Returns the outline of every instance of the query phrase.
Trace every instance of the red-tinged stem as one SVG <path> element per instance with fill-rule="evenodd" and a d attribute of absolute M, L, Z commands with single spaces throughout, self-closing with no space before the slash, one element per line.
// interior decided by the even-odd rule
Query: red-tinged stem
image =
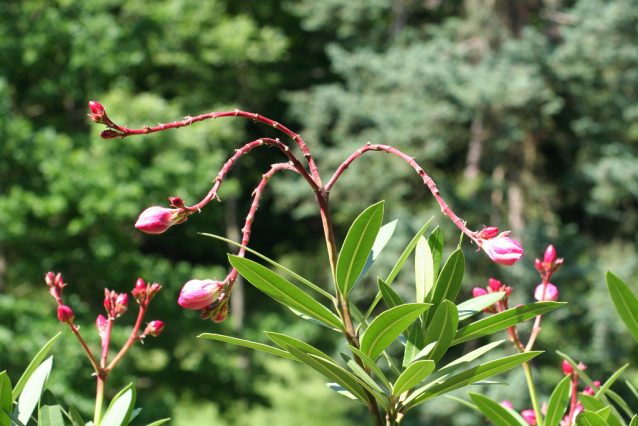
<path fill-rule="evenodd" d="M 134 343 L 139 340 L 138 334 L 145 314 L 147 309 L 147 305 L 140 305 L 140 309 L 138 315 L 138 317 L 133 330 L 127 341 L 116 356 L 105 369 L 107 375 L 121 359 Z"/>
<path fill-rule="evenodd" d="M 96 373 L 100 373 L 100 367 L 97 361 L 93 355 L 85 342 L 81 336 L 77 327 L 72 323 L 68 325 L 75 336 L 76 336 L 88 357 Z"/>
<path fill-rule="evenodd" d="M 573 416 L 578 404 L 577 390 L 578 380 L 578 374 L 575 372 L 573 372 L 571 378 L 571 387 L 572 385 L 571 393 L 571 397 L 569 417 L 571 423 L 575 422 L 574 421 Z"/>
<path fill-rule="evenodd" d="M 416 162 L 414 157 L 411 157 L 404 153 L 388 145 L 381 145 L 368 143 L 354 153 L 342 163 L 326 185 L 324 190 L 329 191 L 343 172 L 353 161 L 364 153 L 370 151 L 384 151 L 395 155 L 401 158 L 414 168 L 421 177 L 436 199 L 441 207 L 441 211 L 445 214 L 469 237 L 478 244 L 480 243 L 472 231 L 465 226 L 465 222 L 455 215 L 451 209 L 441 197 L 438 189 L 433 181 Z"/>
<path fill-rule="evenodd" d="M 244 117 L 253 119 L 256 122 L 261 122 L 281 131 L 295 141 L 301 149 L 309 164 L 313 179 L 317 186 L 322 186 L 320 176 L 315 162 L 306 144 L 300 136 L 279 123 L 258 114 L 237 110 L 226 112 L 214 112 L 193 117 L 187 116 L 182 121 L 178 121 L 166 124 L 160 124 L 155 127 L 143 126 L 143 129 L 131 129 L 117 125 L 108 119 L 106 125 L 122 133 L 123 138 L 128 136 L 153 133 L 169 129 L 175 129 L 187 126 L 195 122 L 223 117 Z"/>
<path fill-rule="evenodd" d="M 94 415 L 94 425 L 98 425 L 101 421 L 102 415 L 102 408 L 104 403 L 104 399 L 106 378 L 109 373 L 99 373 L 97 376 L 97 380 L 96 401 Z"/>
<path fill-rule="evenodd" d="M 532 350 L 533 346 L 538 335 L 541 329 L 540 324 L 541 326 L 542 315 L 538 315 L 535 319 L 534 325 L 527 344 L 525 351 L 528 352 Z M 544 301 L 549 281 L 553 273 L 549 272 L 542 275 L 543 292 L 542 296 L 541 301 Z"/>
<path fill-rule="evenodd" d="M 301 174 L 314 190 L 318 192 L 319 188 L 316 183 L 293 153 L 290 151 L 289 147 L 278 140 L 267 138 L 262 138 L 244 145 L 242 148 L 235 150 L 236 152 L 224 165 L 218 174 L 214 181 L 214 185 L 205 198 L 198 203 L 190 207 L 185 208 L 190 211 L 198 211 L 210 201 L 217 197 L 217 192 L 222 183 L 226 175 L 240 157 L 250 152 L 253 148 L 264 145 L 274 146 L 280 149 L 289 159 L 294 169 Z"/>
<path fill-rule="evenodd" d="M 100 365 L 103 370 L 106 366 L 108 351 L 110 344 L 110 340 L 114 319 L 109 316 L 107 320 L 107 327 L 104 339 L 102 343 L 102 352 Z"/>
<path fill-rule="evenodd" d="M 268 182 L 275 173 L 281 170 L 291 170 L 296 172 L 300 172 L 297 168 L 288 163 L 279 163 L 273 165 L 269 171 L 262 176 L 262 179 L 259 184 L 253 192 L 253 202 L 246 218 L 244 226 L 242 229 L 242 238 L 241 245 L 245 247 L 248 245 L 250 238 L 252 224 L 254 220 L 256 212 L 259 206 L 259 202 L 265 187 Z M 228 298 L 231 292 L 233 286 L 237 278 L 238 272 L 234 267 L 225 280 L 229 283 L 226 292 L 226 298 Z M 245 249 L 242 247 L 238 253 L 239 257 L 245 257 Z"/>

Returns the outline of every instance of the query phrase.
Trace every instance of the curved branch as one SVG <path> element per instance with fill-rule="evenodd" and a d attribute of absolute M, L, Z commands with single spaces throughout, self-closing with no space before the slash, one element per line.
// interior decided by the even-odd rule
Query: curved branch
<path fill-rule="evenodd" d="M 265 145 L 274 146 L 280 149 L 290 159 L 290 167 L 302 175 L 314 190 L 318 192 L 319 188 L 313 179 L 293 153 L 290 151 L 289 147 L 281 142 L 277 139 L 263 138 L 244 145 L 242 148 L 235 150 L 236 153 L 226 162 L 214 180 L 214 185 L 204 199 L 198 203 L 185 209 L 189 211 L 194 211 L 199 210 L 214 198 L 218 198 L 217 192 L 222 182 L 226 175 L 240 157 L 248 153 L 255 147 Z"/>
<path fill-rule="evenodd" d="M 126 126 L 119 126 L 109 119 L 105 112 L 103 118 L 104 122 L 107 126 L 121 133 L 116 136 L 125 137 L 143 134 L 148 134 L 170 129 L 175 129 L 188 126 L 193 123 L 209 119 L 213 120 L 222 117 L 241 117 L 250 118 L 254 121 L 263 123 L 281 131 L 295 141 L 303 152 L 303 156 L 308 161 L 313 179 L 318 188 L 322 186 L 320 176 L 314 159 L 311 154 L 309 149 L 306 144 L 299 135 L 293 132 L 286 127 L 275 121 L 255 113 L 246 112 L 236 109 L 234 111 L 222 112 L 214 112 L 193 117 L 187 116 L 183 120 L 165 124 L 158 123 L 159 125 L 154 127 L 144 126 L 140 129 L 130 129 Z"/>
<path fill-rule="evenodd" d="M 475 234 L 465 226 L 465 222 L 457 216 L 454 213 L 441 197 L 439 191 L 434 182 L 415 161 L 415 157 L 411 157 L 404 153 L 388 145 L 370 144 L 369 141 L 366 145 L 359 149 L 341 164 L 329 181 L 325 186 L 325 190 L 329 191 L 341 175 L 353 161 L 364 153 L 370 151 L 384 151 L 388 153 L 393 154 L 401 158 L 414 168 L 421 177 L 432 193 L 441 207 L 441 212 L 446 215 L 467 235 L 478 244 Z"/>

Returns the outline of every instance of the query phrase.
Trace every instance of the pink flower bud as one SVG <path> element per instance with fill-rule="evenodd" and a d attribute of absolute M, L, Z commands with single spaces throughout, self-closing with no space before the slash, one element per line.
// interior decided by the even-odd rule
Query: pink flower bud
<path fill-rule="evenodd" d="M 210 280 L 191 280 L 186 283 L 181 291 L 178 303 L 181 307 L 188 309 L 199 310 L 204 309 L 214 303 L 223 295 L 222 290 L 226 283 L 208 279 Z"/>
<path fill-rule="evenodd" d="M 562 364 L 562 368 L 565 375 L 569 375 L 573 373 L 573 369 L 570 363 L 566 360 L 564 360 Z"/>
<path fill-rule="evenodd" d="M 536 417 L 534 410 L 524 410 L 521 414 L 521 415 L 529 425 L 536 425 L 537 422 Z"/>
<path fill-rule="evenodd" d="M 154 320 L 147 324 L 147 326 L 143 334 L 146 335 L 150 335 L 156 337 L 160 334 L 163 329 L 165 325 L 162 321 Z"/>
<path fill-rule="evenodd" d="M 123 134 L 121 134 L 113 130 L 108 129 L 101 132 L 100 135 L 102 138 L 107 140 L 114 139 L 118 137 L 123 136 Z"/>
<path fill-rule="evenodd" d="M 557 254 L 555 249 L 553 245 L 549 245 L 546 250 L 544 256 L 544 261 L 547 265 L 551 265 L 555 262 L 557 258 Z"/>
<path fill-rule="evenodd" d="M 540 260 L 541 259 L 536 258 L 535 261 L 535 267 L 541 275 L 545 273 L 545 268 L 543 264 Z"/>
<path fill-rule="evenodd" d="M 102 315 L 100 313 L 96 319 L 96 327 L 101 335 L 106 332 L 108 325 L 107 319 Z"/>
<path fill-rule="evenodd" d="M 57 315 L 59 320 L 63 323 L 72 324 L 73 320 L 74 320 L 74 316 L 73 312 L 71 308 L 65 305 L 59 305 Z"/>
<path fill-rule="evenodd" d="M 473 297 L 477 297 L 482 296 L 488 294 L 486 290 L 484 288 L 476 287 L 474 287 L 472 293 L 473 293 Z"/>
<path fill-rule="evenodd" d="M 579 402 L 574 411 L 573 416 L 574 421 L 580 412 L 584 411 L 584 407 Z"/>
<path fill-rule="evenodd" d="M 149 291 L 148 292 L 148 300 L 152 299 L 157 293 L 161 290 L 162 286 L 156 283 L 153 283 L 150 287 Z"/>
<path fill-rule="evenodd" d="M 506 408 L 512 409 L 513 407 L 510 401 L 505 400 L 501 402 L 500 405 Z"/>
<path fill-rule="evenodd" d="M 587 367 L 584 363 L 580 362 L 579 361 L 578 365 L 577 365 L 580 370 L 583 371 L 586 369 L 587 369 Z M 596 386 L 598 386 L 597 384 Z"/>
<path fill-rule="evenodd" d="M 164 208 L 159 206 L 154 206 L 146 209 L 140 214 L 135 225 L 136 228 L 148 234 L 160 234 L 166 231 L 171 226 L 180 220 L 179 215 L 180 210 Z"/>
<path fill-rule="evenodd" d="M 100 103 L 93 101 L 89 101 L 88 105 L 93 114 L 97 114 L 104 113 L 105 111 L 103 107 Z"/>
<path fill-rule="evenodd" d="M 597 391 L 592 388 L 588 386 L 587 385 L 582 393 L 584 393 L 583 394 L 592 396 L 595 395 L 596 392 Z M 600 381 L 593 381 L 593 383 L 596 388 L 600 387 L 601 383 Z"/>
<path fill-rule="evenodd" d="M 488 255 L 492 260 L 499 264 L 508 266 L 513 264 L 522 258 L 524 253 L 522 248 L 519 243 L 508 237 L 497 237 L 492 239 L 482 240 L 478 240 L 481 247 Z"/>
<path fill-rule="evenodd" d="M 480 231 L 476 233 L 475 234 L 476 237 L 482 239 L 490 239 L 496 237 L 498 234 L 499 229 L 496 227 L 485 227 Z"/>
<path fill-rule="evenodd" d="M 128 295 L 125 293 L 118 295 L 115 302 L 115 316 L 117 317 L 121 315 L 125 312 L 126 312 L 128 304 Z"/>
<path fill-rule="evenodd" d="M 58 302 L 58 304 L 62 304 L 61 295 L 63 289 L 67 284 L 63 283 L 61 272 L 56 275 L 52 272 L 48 272 L 45 276 L 45 280 L 46 284 L 50 287 L 50 294 L 54 296 Z"/>
<path fill-rule="evenodd" d="M 539 284 L 535 290 L 534 297 L 539 301 L 558 301 L 559 293 L 556 287 L 552 283 L 547 283 L 546 288 L 544 284 Z"/>
<path fill-rule="evenodd" d="M 143 279 L 139 278 L 137 280 L 134 288 L 131 292 L 134 298 L 136 299 L 138 303 L 143 303 L 146 301 L 147 297 L 148 290 L 147 285 L 144 281 Z"/>
<path fill-rule="evenodd" d="M 494 292 L 498 292 L 501 288 L 502 284 L 501 281 L 494 279 L 490 278 L 489 281 L 489 286 Z"/>
<path fill-rule="evenodd" d="M 110 315 L 112 310 L 113 310 L 114 304 L 115 293 L 113 292 L 108 291 L 108 289 L 105 289 L 105 298 L 103 304 L 107 313 Z"/>

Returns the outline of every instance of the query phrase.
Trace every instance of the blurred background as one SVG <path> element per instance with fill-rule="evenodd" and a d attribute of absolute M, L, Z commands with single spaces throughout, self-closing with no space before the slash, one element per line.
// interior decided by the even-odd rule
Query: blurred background
<path fill-rule="evenodd" d="M 637 291 L 638 153 L 638 0 L 205 0 L 56 0 L 3 0 L 0 5 L 0 365 L 14 382 L 40 347 L 60 330 L 50 387 L 58 397 L 91 418 L 94 400 L 94 378 L 76 340 L 56 318 L 56 306 L 43 281 L 46 271 L 62 272 L 67 285 L 64 295 L 93 350 L 100 348 L 94 320 L 102 312 L 103 288 L 130 292 L 138 277 L 164 285 L 146 317 L 167 323 L 162 335 L 135 346 L 108 381 L 109 397 L 131 381 L 138 388 L 139 425 L 170 415 L 173 425 L 229 426 L 369 424 L 365 409 L 327 389 L 324 378 L 304 366 L 195 336 L 207 331 L 268 343 L 262 329 L 291 334 L 336 355 L 342 349 L 335 333 L 301 320 L 247 285 L 237 289 L 229 318 L 220 324 L 199 320 L 197 312 L 182 310 L 176 302 L 181 287 L 188 279 L 224 278 L 230 246 L 197 233 L 214 233 L 237 240 L 256 185 L 272 163 L 286 160 L 278 150 L 257 149 L 237 163 L 220 189 L 221 203 L 213 202 L 186 223 L 157 236 L 144 235 L 133 227 L 139 212 L 151 205 L 169 206 L 167 197 L 180 195 L 188 205 L 200 200 L 233 150 L 256 138 L 285 136 L 252 120 L 227 118 L 142 137 L 105 141 L 98 136 L 103 127 L 88 120 L 88 100 L 100 101 L 117 124 L 138 128 L 210 112 L 243 109 L 280 121 L 305 138 L 326 180 L 344 159 L 366 142 L 391 144 L 413 156 L 434 179 L 447 203 L 476 231 L 484 225 L 510 229 L 526 250 L 524 259 L 512 267 L 497 266 L 465 240 L 467 271 L 459 301 L 471 297 L 472 286 L 484 287 L 491 276 L 513 287 L 512 304 L 531 302 L 534 287 L 540 282 L 532 263 L 552 243 L 566 263 L 553 280 L 567 306 L 546 315 L 536 348 L 547 351 L 533 362 L 543 401 L 562 375 L 557 349 L 588 365 L 590 376 L 601 381 L 625 362 L 637 362 L 636 346 L 614 311 L 604 283 L 604 270 L 611 269 Z M 375 276 L 386 276 L 410 238 L 431 216 L 443 231 L 448 254 L 457 246 L 459 234 L 412 169 L 396 157 L 370 152 L 352 164 L 331 193 L 339 242 L 358 213 L 372 203 L 386 199 L 385 223 L 399 218 L 396 235 L 354 295 L 364 308 L 376 292 Z M 250 246 L 324 287 L 332 288 L 315 196 L 298 175 L 281 172 L 268 184 L 254 224 Z M 409 413 L 405 425 L 478 425 L 485 420 L 456 402 L 441 398 Z M 510 386 L 472 387 L 499 400 L 510 399 L 518 411 L 531 408 L 521 369 L 501 377 Z M 122 346 L 137 316 L 132 302 L 131 311 L 117 322 L 113 348 Z M 413 268 L 409 262 L 395 284 L 406 298 L 412 297 Z M 506 338 L 504 332 L 457 349 L 456 355 L 481 343 Z M 629 369 L 624 375 L 638 383 L 638 369 Z M 514 353 L 504 344 L 500 355 Z M 454 394 L 466 398 L 467 388 Z"/>

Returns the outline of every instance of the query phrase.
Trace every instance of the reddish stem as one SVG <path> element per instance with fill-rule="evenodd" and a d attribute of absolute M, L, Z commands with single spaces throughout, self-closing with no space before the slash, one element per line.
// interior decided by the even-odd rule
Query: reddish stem
<path fill-rule="evenodd" d="M 571 387 L 572 385 L 571 394 L 571 399 L 569 417 L 571 424 L 574 420 L 573 415 L 578 405 L 577 394 L 578 374 L 574 371 L 571 375 Z"/>
<path fill-rule="evenodd" d="M 224 112 L 214 112 L 193 117 L 186 116 L 183 121 L 178 121 L 166 124 L 160 124 L 155 127 L 143 126 L 143 129 L 130 129 L 126 126 L 122 127 L 107 119 L 107 126 L 112 128 L 122 133 L 122 138 L 134 135 L 154 133 L 160 131 L 185 127 L 195 122 L 223 117 L 244 117 L 253 119 L 256 122 L 261 122 L 273 127 L 281 131 L 295 141 L 301 149 L 309 164 L 313 179 L 318 187 L 322 186 L 320 176 L 315 162 L 306 144 L 300 136 L 279 123 L 258 114 L 242 111 L 235 109 L 234 111 Z"/>
<path fill-rule="evenodd" d="M 324 190 L 329 191 L 344 171 L 353 161 L 364 153 L 370 151 L 384 151 L 395 155 L 401 158 L 414 168 L 421 177 L 436 199 L 441 207 L 442 213 L 446 215 L 469 237 L 479 245 L 479 242 L 474 233 L 465 226 L 465 222 L 455 215 L 451 209 L 441 197 L 438 189 L 433 181 L 416 162 L 414 157 L 411 157 L 404 153 L 388 145 L 370 144 L 369 141 L 366 145 L 359 149 L 341 164 L 337 170 L 326 185 Z"/>
<path fill-rule="evenodd" d="M 139 339 L 138 335 L 147 307 L 146 305 L 140 305 L 140 309 L 139 311 L 137 320 L 133 330 L 129 338 L 125 344 L 116 356 L 111 362 L 105 369 L 106 373 L 108 374 L 120 360 L 135 342 Z M 109 329 L 109 336 L 110 334 L 110 327 Z"/>
<path fill-rule="evenodd" d="M 540 325 L 542 319 L 542 315 L 538 315 L 535 319 L 534 325 L 527 344 L 525 350 L 527 352 L 531 351 L 538 335 L 541 329 Z M 549 272 L 542 275 L 543 292 L 542 296 L 541 301 L 544 301 L 547 289 L 547 285 L 553 273 Z"/>
<path fill-rule="evenodd" d="M 106 366 L 108 351 L 110 344 L 110 340 L 114 319 L 109 316 L 107 320 L 107 327 L 105 335 L 105 338 L 102 343 L 102 352 L 100 365 L 103 370 Z"/>
<path fill-rule="evenodd" d="M 85 342 L 81 336 L 77 327 L 72 323 L 68 325 L 75 336 L 76 336 L 88 357 L 96 373 L 100 374 L 99 373 L 101 369 L 97 361 L 93 355 Z"/>
<path fill-rule="evenodd" d="M 296 172 L 300 172 L 297 168 L 288 163 L 279 163 L 273 165 L 269 171 L 262 176 L 262 179 L 253 192 L 253 202 L 246 218 L 244 227 L 242 229 L 242 238 L 241 245 L 246 246 L 248 245 L 250 238 L 252 224 L 254 220 L 255 214 L 259 206 L 259 202 L 263 192 L 264 188 L 272 176 L 277 172 L 281 170 L 291 170 Z M 234 267 L 226 279 L 228 286 L 226 293 L 226 299 L 229 296 L 238 274 L 238 272 Z M 239 257 L 245 257 L 245 250 L 242 246 L 238 254 Z"/>

